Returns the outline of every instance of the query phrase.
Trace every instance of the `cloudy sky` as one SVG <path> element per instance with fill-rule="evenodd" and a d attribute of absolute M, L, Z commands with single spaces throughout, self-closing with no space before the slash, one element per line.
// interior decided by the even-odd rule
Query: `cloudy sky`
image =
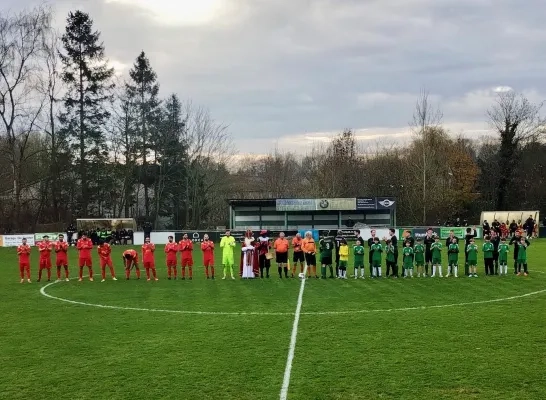
<path fill-rule="evenodd" d="M 543 28 L 545 9 L 544 0 L 80 0 L 55 0 L 56 23 L 62 30 L 68 10 L 81 9 L 90 13 L 102 35 L 108 58 L 124 74 L 142 49 L 147 53 L 158 75 L 163 97 L 175 91 L 182 98 L 209 108 L 214 118 L 228 125 L 239 151 L 243 153 L 268 153 L 276 147 L 303 152 L 318 141 L 325 140 L 345 128 L 355 129 L 363 146 L 407 140 L 409 122 L 420 90 L 425 87 L 443 111 L 445 124 L 454 134 L 483 135 L 489 129 L 485 114 L 497 91 L 512 88 L 536 101 L 546 98 L 546 32 Z M 1 0 L 2 8 L 15 10 L 37 3 L 31 0 Z"/>

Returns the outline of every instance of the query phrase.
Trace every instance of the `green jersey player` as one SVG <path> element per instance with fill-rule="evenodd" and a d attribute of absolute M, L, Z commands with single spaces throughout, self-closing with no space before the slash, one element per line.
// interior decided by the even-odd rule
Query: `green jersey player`
<path fill-rule="evenodd" d="M 431 244 L 432 264 L 433 268 L 432 277 L 436 277 L 436 271 L 438 271 L 439 275 L 439 277 L 442 277 L 442 262 L 441 258 L 442 244 L 441 244 L 439 236 L 435 236 L 435 242 Z"/>
<path fill-rule="evenodd" d="M 499 257 L 498 261 L 500 266 L 500 275 L 507 275 L 507 271 L 509 246 L 506 242 L 506 241 L 505 237 L 501 238 L 501 242 L 498 248 Z"/>
<path fill-rule="evenodd" d="M 459 246 L 456 238 L 453 238 L 451 243 L 448 248 L 448 268 L 447 277 L 448 277 L 452 274 L 456 277 L 458 277 L 458 266 Z"/>
<path fill-rule="evenodd" d="M 466 250 L 467 256 L 467 260 L 469 267 L 469 277 L 477 277 L 477 261 L 478 247 L 475 243 L 473 238 L 472 238 Z"/>
<path fill-rule="evenodd" d="M 415 265 L 417 269 L 417 276 L 420 277 L 422 273 L 424 277 L 425 253 L 425 247 L 422 242 L 422 238 L 417 238 L 415 248 L 414 246 Z"/>
<path fill-rule="evenodd" d="M 413 279 L 413 266 L 414 252 L 410 242 L 409 241 L 405 243 L 405 247 L 403 249 L 403 260 L 404 278 L 410 275 Z"/>
<path fill-rule="evenodd" d="M 380 242 L 379 238 L 375 237 L 377 238 L 374 238 L 374 243 L 371 248 L 372 256 L 372 263 L 373 271 L 372 278 L 376 276 L 381 278 L 381 267 L 383 248 Z"/>
<path fill-rule="evenodd" d="M 359 270 L 360 272 L 360 276 L 363 280 L 365 278 L 364 273 L 364 253 L 365 249 L 361 240 L 357 239 L 356 245 L 353 247 L 354 259 L 354 271 L 355 279 L 357 279 L 359 275 Z"/>
<path fill-rule="evenodd" d="M 328 267 L 330 272 L 330 278 L 334 278 L 333 268 L 332 264 L 333 264 L 332 258 L 333 250 L 335 247 L 335 243 L 333 237 L 324 237 L 319 241 L 319 245 L 321 260 L 321 277 L 326 280 L 326 267 Z"/>

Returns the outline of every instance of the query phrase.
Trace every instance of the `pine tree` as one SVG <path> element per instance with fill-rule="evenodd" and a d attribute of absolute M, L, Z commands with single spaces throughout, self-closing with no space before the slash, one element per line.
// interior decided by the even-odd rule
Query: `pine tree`
<path fill-rule="evenodd" d="M 62 77 L 67 86 L 67 92 L 64 98 L 64 110 L 60 116 L 62 129 L 70 140 L 71 146 L 76 153 L 76 161 L 81 188 L 80 211 L 81 216 L 87 216 L 92 192 L 89 178 L 92 174 L 94 169 L 99 168 L 107 156 L 103 126 L 110 116 L 104 104 L 111 99 L 111 90 L 114 86 L 112 79 L 114 72 L 113 68 L 108 68 L 104 53 L 104 47 L 100 40 L 100 32 L 93 30 L 93 21 L 87 13 L 77 11 L 68 15 L 66 29 L 62 39 L 64 50 L 60 55 L 63 68 Z"/>
<path fill-rule="evenodd" d="M 137 109 L 138 118 L 137 123 L 140 139 L 138 145 L 141 154 L 142 164 L 140 176 L 141 182 L 144 186 L 144 192 L 145 214 L 147 220 L 150 216 L 150 199 L 149 188 L 153 183 L 153 176 L 149 170 L 149 162 L 148 158 L 151 148 L 153 140 L 152 135 L 158 132 L 160 116 L 160 103 L 158 99 L 159 85 L 157 82 L 157 76 L 143 50 L 138 57 L 129 73 L 131 80 L 126 85 L 127 93 Z"/>

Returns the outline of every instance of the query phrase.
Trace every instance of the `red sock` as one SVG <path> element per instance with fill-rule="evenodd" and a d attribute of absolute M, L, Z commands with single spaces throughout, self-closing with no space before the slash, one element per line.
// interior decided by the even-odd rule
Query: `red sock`
<path fill-rule="evenodd" d="M 68 280 L 69 276 L 69 271 L 68 266 L 66 266 L 64 267 L 65 273 L 65 278 L 67 278 Z"/>
<path fill-rule="evenodd" d="M 41 280 L 42 276 L 42 269 L 40 266 L 39 271 L 38 279 Z"/>
<path fill-rule="evenodd" d="M 26 267 L 28 268 L 24 268 L 26 269 L 27 279 L 31 280 L 30 279 L 31 274 L 30 271 L 30 267 Z"/>
<path fill-rule="evenodd" d="M 181 272 L 182 278 L 185 278 L 186 267 L 184 266 L 182 266 Z"/>
<path fill-rule="evenodd" d="M 147 279 L 150 279 L 150 268 L 147 268 L 145 269 L 146 273 Z"/>
<path fill-rule="evenodd" d="M 140 274 L 141 276 L 140 270 L 137 266 L 136 268 L 136 274 L 138 279 L 140 279 Z"/>
<path fill-rule="evenodd" d="M 101 269 L 101 274 L 103 281 L 106 277 L 106 271 L 105 266 L 102 266 Z"/>
<path fill-rule="evenodd" d="M 156 270 L 154 267 L 152 270 L 153 277 L 156 278 L 157 278 Z"/>
<path fill-rule="evenodd" d="M 215 275 L 215 271 L 214 266 L 211 266 L 211 272 L 213 278 Z"/>
<path fill-rule="evenodd" d="M 111 277 L 114 278 L 115 276 L 115 272 L 113 266 L 109 266 L 110 274 L 111 272 Z"/>
<path fill-rule="evenodd" d="M 79 279 L 82 279 L 83 277 L 83 266 L 79 267 Z"/>
<path fill-rule="evenodd" d="M 193 270 L 192 266 L 190 266 L 188 267 L 189 271 L 189 277 L 192 278 L 193 274 Z"/>
<path fill-rule="evenodd" d="M 128 280 L 130 277 L 130 269 L 126 268 L 125 271 L 125 275 Z"/>
<path fill-rule="evenodd" d="M 209 265 L 205 266 L 206 277 L 209 278 L 209 266 L 207 266 Z"/>
<path fill-rule="evenodd" d="M 174 272 L 174 277 L 177 278 L 178 274 L 178 270 L 177 266 L 173 266 L 175 267 L 172 267 Z"/>
<path fill-rule="evenodd" d="M 89 274 L 89 278 L 92 279 L 93 277 L 93 270 L 91 266 L 88 266 Z"/>
<path fill-rule="evenodd" d="M 51 278 L 51 269 L 49 268 L 47 268 L 47 277 L 49 281 Z"/>
<path fill-rule="evenodd" d="M 25 268 L 22 266 L 19 267 L 20 271 L 20 278 L 23 279 L 24 279 L 24 274 Z"/>
<path fill-rule="evenodd" d="M 57 279 L 60 279 L 61 277 L 61 266 L 57 266 Z"/>
<path fill-rule="evenodd" d="M 172 274 L 172 267 L 168 266 L 167 269 L 168 267 L 168 277 L 171 278 Z"/>

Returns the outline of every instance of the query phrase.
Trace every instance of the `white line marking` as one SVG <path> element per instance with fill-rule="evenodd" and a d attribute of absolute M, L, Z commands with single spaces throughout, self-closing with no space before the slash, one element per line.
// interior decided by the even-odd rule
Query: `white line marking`
<path fill-rule="evenodd" d="M 298 329 L 299 321 L 301 313 L 301 309 L 303 300 L 303 296 L 305 285 L 307 279 L 306 275 L 307 271 L 307 263 L 304 269 L 304 277 L 301 281 L 300 289 L 297 302 L 296 310 L 294 315 L 294 319 L 289 348 L 283 381 L 280 393 L 280 400 L 285 400 L 287 399 L 293 361 L 294 357 L 297 338 Z"/>
<path fill-rule="evenodd" d="M 175 314 L 196 315 L 253 316 L 294 316 L 295 312 L 232 312 L 198 311 L 175 310 L 117 306 L 83 302 L 54 296 L 46 292 L 46 289 L 51 286 L 57 284 L 57 282 L 51 282 L 40 288 L 40 294 L 51 299 L 71 304 L 82 306 L 116 310 L 167 313 Z M 546 289 L 529 293 L 502 298 L 470 302 L 446 304 L 417 307 L 396 308 L 386 309 L 356 310 L 313 312 L 315 311 L 301 312 L 300 315 L 344 315 L 387 312 L 401 312 L 418 310 L 447 308 L 461 306 L 475 305 L 508 301 L 537 295 L 546 292 Z M 539 271 L 531 271 L 529 272 L 545 274 L 545 272 Z"/>

